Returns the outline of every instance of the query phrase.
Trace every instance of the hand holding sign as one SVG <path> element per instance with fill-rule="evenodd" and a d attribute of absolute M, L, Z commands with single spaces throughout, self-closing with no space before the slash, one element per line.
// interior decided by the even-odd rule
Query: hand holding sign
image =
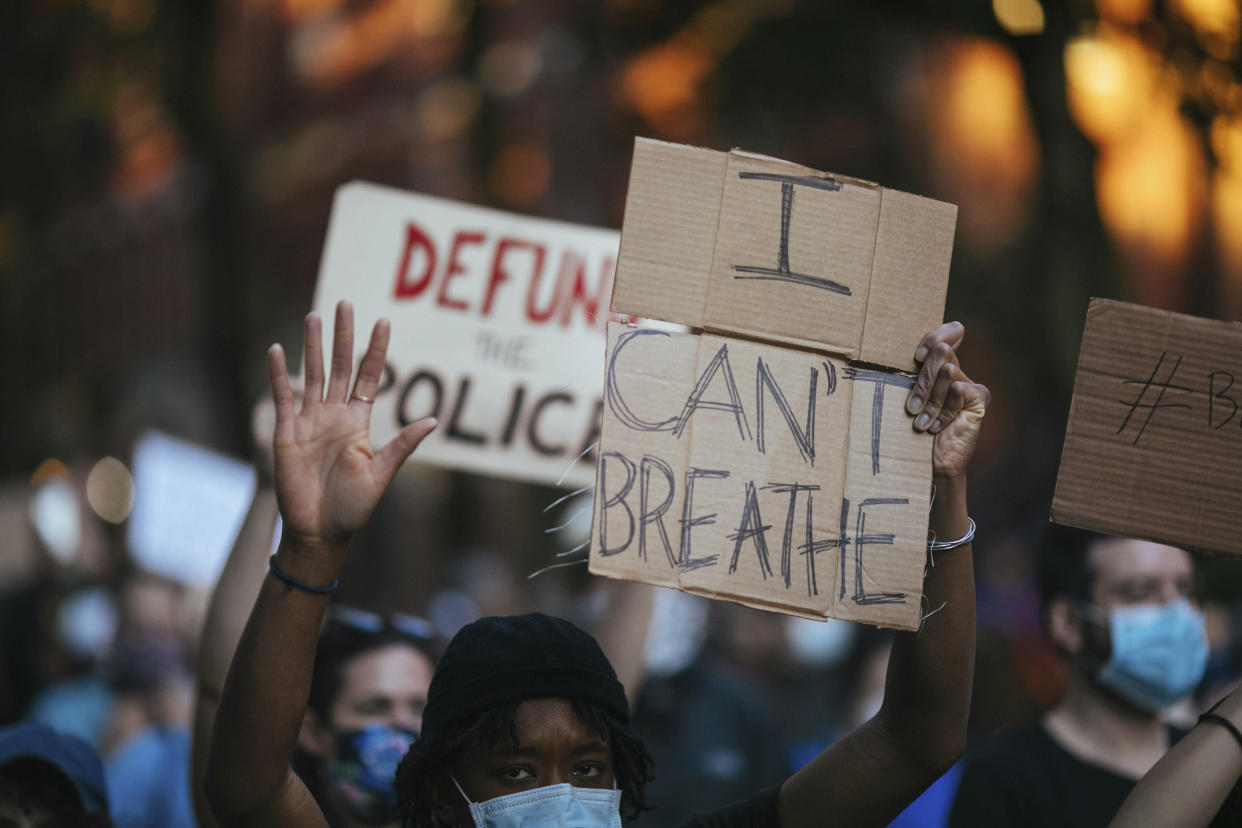
<path fill-rule="evenodd" d="M 306 563 L 313 570 L 317 564 L 339 565 L 347 539 L 364 524 L 402 462 L 437 424 L 431 417 L 410 424 L 377 453 L 373 451 L 369 435 L 372 399 L 380 381 L 389 338 L 389 324 L 383 319 L 375 324 L 366 353 L 361 363 L 352 395 L 349 391 L 353 335 L 353 311 L 348 302 L 337 305 L 331 370 L 325 397 L 320 318 L 312 312 L 305 321 L 305 387 L 301 408 L 296 411 L 282 347 L 273 345 L 268 354 L 268 365 L 276 411 L 274 442 L 276 488 L 286 536 L 297 544 L 299 551 L 328 551 L 327 560 Z"/>
<path fill-rule="evenodd" d="M 973 449 L 988 393 L 962 373 L 954 352 L 964 333 L 958 324 L 941 325 L 956 213 L 954 206 L 739 150 L 726 153 L 639 139 L 635 147 L 611 309 L 614 313 L 686 324 L 701 332 L 675 335 L 640 327 L 610 325 L 590 567 L 593 572 L 812 617 L 838 617 L 912 630 L 920 624 L 932 485 L 959 480 Z M 905 400 L 921 368 L 917 405 Z M 933 531 L 948 536 L 963 525 L 938 525 Z M 917 332 L 935 328 L 918 347 Z"/>
<path fill-rule="evenodd" d="M 961 477 L 973 452 L 990 395 L 986 386 L 972 382 L 961 368 L 956 352 L 965 335 L 965 328 L 958 322 L 949 322 L 928 333 L 921 342 L 915 354 L 915 361 L 921 363 L 919 375 L 907 399 L 906 411 L 915 417 L 913 426 L 916 431 L 926 431 L 936 434 L 933 452 L 933 478 L 938 479 Z"/>

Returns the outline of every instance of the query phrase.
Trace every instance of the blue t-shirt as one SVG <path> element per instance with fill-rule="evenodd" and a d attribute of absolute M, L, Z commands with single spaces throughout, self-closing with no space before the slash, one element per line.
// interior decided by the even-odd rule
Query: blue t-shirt
<path fill-rule="evenodd" d="M 196 828 L 190 788 L 190 768 L 191 746 L 189 734 L 184 729 L 149 727 L 121 745 L 108 762 L 106 772 L 113 820 L 118 828 Z"/>

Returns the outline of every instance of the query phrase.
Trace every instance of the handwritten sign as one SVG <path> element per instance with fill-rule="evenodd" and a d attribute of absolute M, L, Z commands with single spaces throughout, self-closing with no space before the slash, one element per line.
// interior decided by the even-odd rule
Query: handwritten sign
<path fill-rule="evenodd" d="M 349 298 L 355 306 L 356 358 L 361 359 L 373 321 L 385 316 L 393 322 L 388 367 L 372 413 L 372 439 L 382 445 L 407 423 L 434 414 L 442 424 L 417 451 L 418 461 L 513 479 L 583 486 L 592 480 L 594 456 L 574 460 L 597 441 L 608 299 L 612 289 L 618 234 L 614 231 L 531 218 L 362 183 L 350 183 L 337 190 L 314 302 L 330 331 L 335 303 Z"/>
<path fill-rule="evenodd" d="M 1089 307 L 1052 511 L 1053 521 L 1123 536 L 1137 537 L 1217 553 L 1242 554 L 1242 522 L 1238 518 L 1242 489 L 1242 325 L 1199 318 L 1110 300 L 1093 299 Z"/>
<path fill-rule="evenodd" d="M 923 333 L 941 322 L 956 211 L 947 205 L 749 153 L 725 153 L 642 140 L 636 142 L 612 311 L 690 324 L 704 333 L 677 334 L 620 324 L 609 325 L 603 419 L 590 564 L 594 572 L 810 617 L 837 617 L 913 630 L 920 620 L 931 487 L 931 438 L 914 432 L 904 411 L 915 349 Z"/>

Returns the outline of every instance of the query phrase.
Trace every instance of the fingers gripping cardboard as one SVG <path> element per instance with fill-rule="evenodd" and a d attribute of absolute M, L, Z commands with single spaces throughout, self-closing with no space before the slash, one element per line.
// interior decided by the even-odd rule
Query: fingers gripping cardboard
<path fill-rule="evenodd" d="M 725 153 L 642 140 L 636 146 L 612 303 L 612 310 L 701 327 L 703 334 L 677 334 L 610 324 L 591 558 L 591 571 L 810 617 L 834 616 L 913 630 L 918 625 L 930 503 L 931 437 L 913 432 L 902 405 L 913 380 L 906 374 L 921 335 L 941 322 L 956 210 L 948 205 L 744 152 Z"/>

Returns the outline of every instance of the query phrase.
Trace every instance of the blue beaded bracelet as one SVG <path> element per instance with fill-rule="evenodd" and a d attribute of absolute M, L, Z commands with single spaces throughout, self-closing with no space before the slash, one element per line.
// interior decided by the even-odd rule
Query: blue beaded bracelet
<path fill-rule="evenodd" d="M 274 554 L 269 557 L 269 570 L 279 579 L 292 586 L 307 592 L 315 594 L 327 594 L 336 590 L 339 585 L 339 579 L 334 579 L 333 583 L 327 587 L 316 587 L 305 584 L 293 578 L 280 570 L 275 563 L 275 556 Z"/>

